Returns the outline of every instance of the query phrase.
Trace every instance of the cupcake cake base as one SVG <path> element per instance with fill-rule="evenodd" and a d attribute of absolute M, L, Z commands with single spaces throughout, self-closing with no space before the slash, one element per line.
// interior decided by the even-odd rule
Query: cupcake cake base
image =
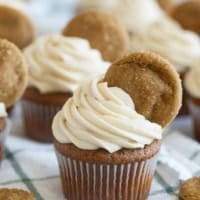
<path fill-rule="evenodd" d="M 124 149 L 111 154 L 102 149 L 98 150 L 80 150 L 72 144 L 62 144 L 56 141 L 55 142 L 55 146 L 61 174 L 61 177 L 64 193 L 67 199 L 74 200 L 86 200 L 93 199 L 97 200 L 101 199 L 108 200 L 128 200 L 132 199 L 139 200 L 145 200 L 149 193 L 157 161 L 157 154 L 161 145 L 160 141 L 154 141 L 151 145 L 146 145 L 144 149 Z"/>
<path fill-rule="evenodd" d="M 33 88 L 28 88 L 25 93 L 23 99 L 22 103 L 22 107 L 24 118 L 24 126 L 26 134 L 28 137 L 37 141 L 42 142 L 49 143 L 53 141 L 53 137 L 51 127 L 52 122 L 55 115 L 62 107 L 63 105 L 72 94 L 70 93 L 65 93 L 67 94 L 62 93 L 46 94 L 41 94 L 37 89 Z"/>

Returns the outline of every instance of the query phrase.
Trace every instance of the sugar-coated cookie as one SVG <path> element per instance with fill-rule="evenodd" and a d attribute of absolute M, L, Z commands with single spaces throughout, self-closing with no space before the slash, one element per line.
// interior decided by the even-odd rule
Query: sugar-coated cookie
<path fill-rule="evenodd" d="M 25 60 L 21 51 L 12 43 L 6 40 L 2 39 L 0 39 L 0 102 L 4 102 L 7 108 L 8 107 L 9 107 L 15 103 L 22 95 L 27 85 L 28 77 L 28 69 Z"/>
<path fill-rule="evenodd" d="M 174 7 L 172 11 L 171 12 L 171 16 L 181 24 L 183 28 L 193 31 L 199 34 L 200 34 L 200 1 L 198 0 L 193 0 L 191 1 L 185 2 Z"/>
<path fill-rule="evenodd" d="M 6 189 L 2 188 L 4 189 L 0 189 L 0 200 L 35 200 L 35 199 L 32 194 L 26 191 L 19 189 L 8 189 L 4 188 Z"/>
<path fill-rule="evenodd" d="M 18 46 L 21 49 L 29 45 L 33 40 L 35 36 L 35 30 L 32 23 L 28 17 L 29 16 L 27 16 L 18 10 L 17 10 L 14 8 L 8 6 L 2 5 L 0 5 L 0 38 L 3 38 L 8 40 L 12 42 Z"/>
<path fill-rule="evenodd" d="M 72 36 L 84 38 L 88 40 L 93 48 L 97 49 L 101 52 L 104 59 L 109 61 L 113 61 L 124 55 L 128 51 L 129 45 L 128 40 L 129 42 L 128 34 L 125 29 L 114 16 L 104 11 L 96 10 L 90 10 L 74 17 L 64 29 L 62 33 L 66 36 Z"/>
<path fill-rule="evenodd" d="M 109 86 L 116 86 L 121 88 L 125 90 L 132 98 L 136 108 L 136 111 L 144 115 L 148 119 L 161 125 L 164 127 L 168 124 L 174 119 L 178 112 L 181 106 L 182 98 L 182 93 L 181 82 L 179 77 L 174 67 L 167 61 L 163 58 L 154 53 L 146 52 L 140 52 L 136 53 L 133 53 L 113 63 L 111 67 L 108 70 L 105 76 L 105 81 L 108 82 Z"/>
<path fill-rule="evenodd" d="M 194 177 L 190 179 L 185 182 L 181 185 L 179 194 L 181 198 L 181 200 L 200 200 L 200 177 Z"/>

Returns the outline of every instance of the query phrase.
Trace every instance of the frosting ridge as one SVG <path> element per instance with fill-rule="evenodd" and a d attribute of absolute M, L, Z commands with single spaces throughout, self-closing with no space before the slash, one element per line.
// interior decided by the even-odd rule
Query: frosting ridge
<path fill-rule="evenodd" d="M 59 34 L 53 34 L 51 35 L 43 36 L 36 40 L 35 42 L 25 49 L 24 53 L 29 65 L 29 82 L 30 86 L 36 87 L 41 93 L 56 92 L 73 92 L 77 88 L 80 83 L 89 77 L 104 73 L 109 65 L 109 63 L 103 60 L 99 51 L 91 48 L 88 41 L 84 39 L 72 37 L 65 37 Z"/>

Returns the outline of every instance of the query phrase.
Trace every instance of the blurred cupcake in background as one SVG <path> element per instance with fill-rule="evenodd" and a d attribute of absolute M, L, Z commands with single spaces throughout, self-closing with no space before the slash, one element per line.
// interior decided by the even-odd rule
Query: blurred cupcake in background
<path fill-rule="evenodd" d="M 128 33 L 125 28 L 116 17 L 108 12 L 100 10 L 92 10 L 81 13 L 70 20 L 70 21 L 65 27 L 63 31 L 63 35 L 66 36 L 79 37 L 88 40 L 92 48 L 97 49 L 101 52 L 103 58 L 108 61 L 114 61 L 118 59 L 127 53 L 129 49 L 129 40 Z"/>
<path fill-rule="evenodd" d="M 188 69 L 194 67 L 194 63 L 200 63 L 200 41 L 199 37 L 195 34 L 191 32 L 183 30 L 178 23 L 177 23 L 164 13 L 158 5 L 156 0 L 137 0 L 133 1 L 129 0 L 126 0 L 124 4 L 122 0 L 119 2 L 117 7 L 114 9 L 113 13 L 121 19 L 122 23 L 124 23 L 129 31 L 130 35 L 130 48 L 135 51 L 142 50 L 149 50 L 159 54 L 170 61 L 176 68 L 180 75 L 183 80 L 184 76 Z M 183 106 L 180 112 L 182 114 L 187 114 L 187 107 L 185 102 L 185 98 L 183 98 Z"/>
<path fill-rule="evenodd" d="M 190 113 L 192 117 L 193 121 L 194 133 L 196 138 L 200 143 L 200 66 L 195 67 L 197 68 L 193 68 L 186 74 L 184 84 L 185 87 L 187 92 L 187 101 Z"/>
<path fill-rule="evenodd" d="M 4 150 L 3 152 L 5 139 L 7 133 L 6 129 L 7 131 L 6 125 L 7 127 L 6 120 L 7 114 L 6 109 L 4 103 L 0 102 L 0 165 L 3 158 L 3 156 Z"/>
<path fill-rule="evenodd" d="M 21 49 L 22 49 L 27 46 L 34 40 L 35 36 L 35 29 L 29 16 L 24 12 L 19 7 L 14 4 L 10 3 L 2 3 L 0 0 L 0 38 L 3 38 L 8 40 L 12 42 L 16 45 Z"/>
<path fill-rule="evenodd" d="M 22 105 L 23 109 L 25 130 L 27 135 L 31 138 L 41 142 L 52 142 L 51 124 L 54 116 L 58 110 L 60 110 L 69 97 L 71 97 L 74 91 L 82 82 L 91 77 L 105 72 L 109 65 L 109 62 L 104 61 L 99 51 L 91 48 L 88 41 L 84 39 L 72 37 L 65 37 L 59 34 L 50 34 L 39 38 L 33 43 L 25 49 L 24 54 L 28 63 L 29 69 L 29 85 L 24 95 L 24 99 Z"/>

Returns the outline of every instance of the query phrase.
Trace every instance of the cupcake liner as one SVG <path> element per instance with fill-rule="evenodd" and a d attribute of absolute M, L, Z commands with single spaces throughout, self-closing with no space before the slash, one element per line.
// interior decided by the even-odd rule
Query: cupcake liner
<path fill-rule="evenodd" d="M 53 136 L 51 128 L 53 119 L 55 115 L 62 107 L 62 105 L 59 106 L 55 105 L 49 105 L 36 103 L 28 100 L 23 100 L 22 103 L 22 109 L 24 117 L 24 126 L 26 135 L 32 139 L 33 139 L 40 142 L 44 142 L 48 143 L 53 142 Z"/>
<path fill-rule="evenodd" d="M 200 105 L 195 104 L 192 100 L 193 99 L 188 99 L 188 103 L 189 111 L 193 119 L 193 124 L 195 137 L 199 142 L 200 140 Z"/>
<path fill-rule="evenodd" d="M 64 193 L 67 199 L 72 200 L 131 200 L 143 200 L 147 199 L 150 189 L 157 162 L 157 155 L 156 155 L 149 159 L 144 161 L 125 164 L 107 164 L 83 162 L 69 158 L 56 151 L 58 161 L 61 175 L 61 179 Z"/>

